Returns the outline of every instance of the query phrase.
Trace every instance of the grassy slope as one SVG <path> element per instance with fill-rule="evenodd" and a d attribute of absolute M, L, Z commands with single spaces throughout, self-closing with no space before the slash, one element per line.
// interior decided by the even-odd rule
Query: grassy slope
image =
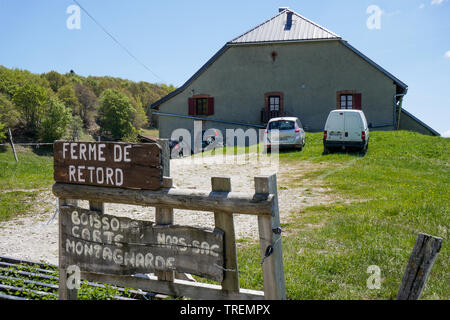
<path fill-rule="evenodd" d="M 32 206 L 37 194 L 36 189 L 42 189 L 49 188 L 53 181 L 53 160 L 51 156 L 39 156 L 27 149 L 22 149 L 18 153 L 19 163 L 16 162 L 9 147 L 8 150 L 0 152 L 0 221 L 9 219 L 19 214 L 25 213 Z"/>
<path fill-rule="evenodd" d="M 372 132 L 369 151 L 365 157 L 354 154 L 342 154 L 322 155 L 321 134 L 309 134 L 307 146 L 303 152 L 281 154 L 282 163 L 303 160 L 319 162 L 329 162 L 333 166 L 305 177 L 299 181 L 292 180 L 292 184 L 306 182 L 306 178 L 321 179 L 321 183 L 344 198 L 363 200 L 347 204 L 338 203 L 334 205 L 309 207 L 302 212 L 295 214 L 294 222 L 284 226 L 283 251 L 287 292 L 289 299 L 394 299 L 418 232 L 425 232 L 444 238 L 444 243 L 422 296 L 425 299 L 450 299 L 449 249 L 447 243 L 450 224 L 449 209 L 450 165 L 450 140 L 438 137 L 430 137 L 408 132 Z M 240 262 L 247 261 L 253 267 L 242 266 L 241 283 L 243 287 L 261 287 L 257 250 L 255 245 L 246 248 L 239 253 Z M 367 267 L 375 264 L 381 268 L 381 290 L 368 290 L 366 283 L 369 276 Z"/>

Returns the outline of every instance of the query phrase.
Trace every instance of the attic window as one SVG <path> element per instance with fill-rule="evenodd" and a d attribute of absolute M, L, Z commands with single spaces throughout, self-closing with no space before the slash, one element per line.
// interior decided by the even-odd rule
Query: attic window
<path fill-rule="evenodd" d="M 188 99 L 188 114 L 194 116 L 206 116 L 213 115 L 214 113 L 214 98 L 209 96 L 210 95 L 194 95 L 193 97 Z"/>

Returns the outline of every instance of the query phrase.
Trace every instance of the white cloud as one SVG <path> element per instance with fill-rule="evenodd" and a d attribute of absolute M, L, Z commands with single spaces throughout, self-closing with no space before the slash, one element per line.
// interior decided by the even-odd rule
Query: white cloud
<path fill-rule="evenodd" d="M 423 3 L 419 5 L 419 9 L 423 9 L 425 6 L 425 4 Z"/>
<path fill-rule="evenodd" d="M 442 133 L 441 136 L 444 137 L 449 138 L 450 136 L 450 130 L 446 130 L 448 131 Z"/>
<path fill-rule="evenodd" d="M 450 50 L 449 50 L 445 52 L 444 57 L 446 58 L 450 58 Z"/>
<path fill-rule="evenodd" d="M 444 1 L 448 1 L 446 0 L 432 0 L 431 3 L 431 5 L 438 5 L 442 4 Z"/>

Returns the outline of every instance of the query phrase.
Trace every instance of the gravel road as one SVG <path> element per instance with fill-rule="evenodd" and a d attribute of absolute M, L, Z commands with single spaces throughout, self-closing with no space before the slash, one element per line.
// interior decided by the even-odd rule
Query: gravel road
<path fill-rule="evenodd" d="M 277 178 L 281 223 L 286 222 L 291 214 L 301 214 L 302 208 L 306 206 L 329 203 L 334 199 L 322 188 L 315 186 L 312 182 L 301 187 L 291 187 L 289 181 L 294 177 L 316 169 L 322 165 L 301 161 L 280 167 L 272 165 L 264 160 L 250 161 L 246 163 L 214 164 L 214 157 L 208 157 L 201 163 L 193 164 L 191 158 L 171 159 L 171 174 L 176 187 L 186 189 L 192 189 L 211 190 L 211 176 L 231 176 L 232 191 L 253 192 L 254 188 L 253 176 L 277 173 Z M 30 213 L 17 217 L 12 220 L 0 223 L 0 255 L 54 264 L 58 263 L 58 219 L 57 215 L 52 219 L 55 212 L 57 200 L 50 190 L 40 192 L 36 206 Z M 186 225 L 212 229 L 214 225 L 214 214 L 207 212 L 199 212 L 183 210 L 174 210 L 174 224 Z M 130 217 L 141 220 L 149 220 L 154 221 L 154 208 L 129 205 L 107 203 L 106 212 L 114 215 Z M 257 216 L 241 215 L 236 214 L 235 219 L 235 230 L 237 238 L 257 238 Z M 87 201 L 81 201 L 80 206 L 85 208 L 89 207 Z"/>

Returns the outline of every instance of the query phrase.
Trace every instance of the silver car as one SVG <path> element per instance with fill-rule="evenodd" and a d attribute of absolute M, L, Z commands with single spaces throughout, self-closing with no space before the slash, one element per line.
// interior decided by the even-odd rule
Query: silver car
<path fill-rule="evenodd" d="M 278 118 L 273 118 L 268 122 L 265 133 L 265 145 L 267 152 L 270 152 L 273 145 L 278 145 L 279 149 L 287 147 L 295 148 L 300 151 L 305 145 L 306 135 L 302 125 L 300 121 L 297 117 L 282 117 Z"/>

